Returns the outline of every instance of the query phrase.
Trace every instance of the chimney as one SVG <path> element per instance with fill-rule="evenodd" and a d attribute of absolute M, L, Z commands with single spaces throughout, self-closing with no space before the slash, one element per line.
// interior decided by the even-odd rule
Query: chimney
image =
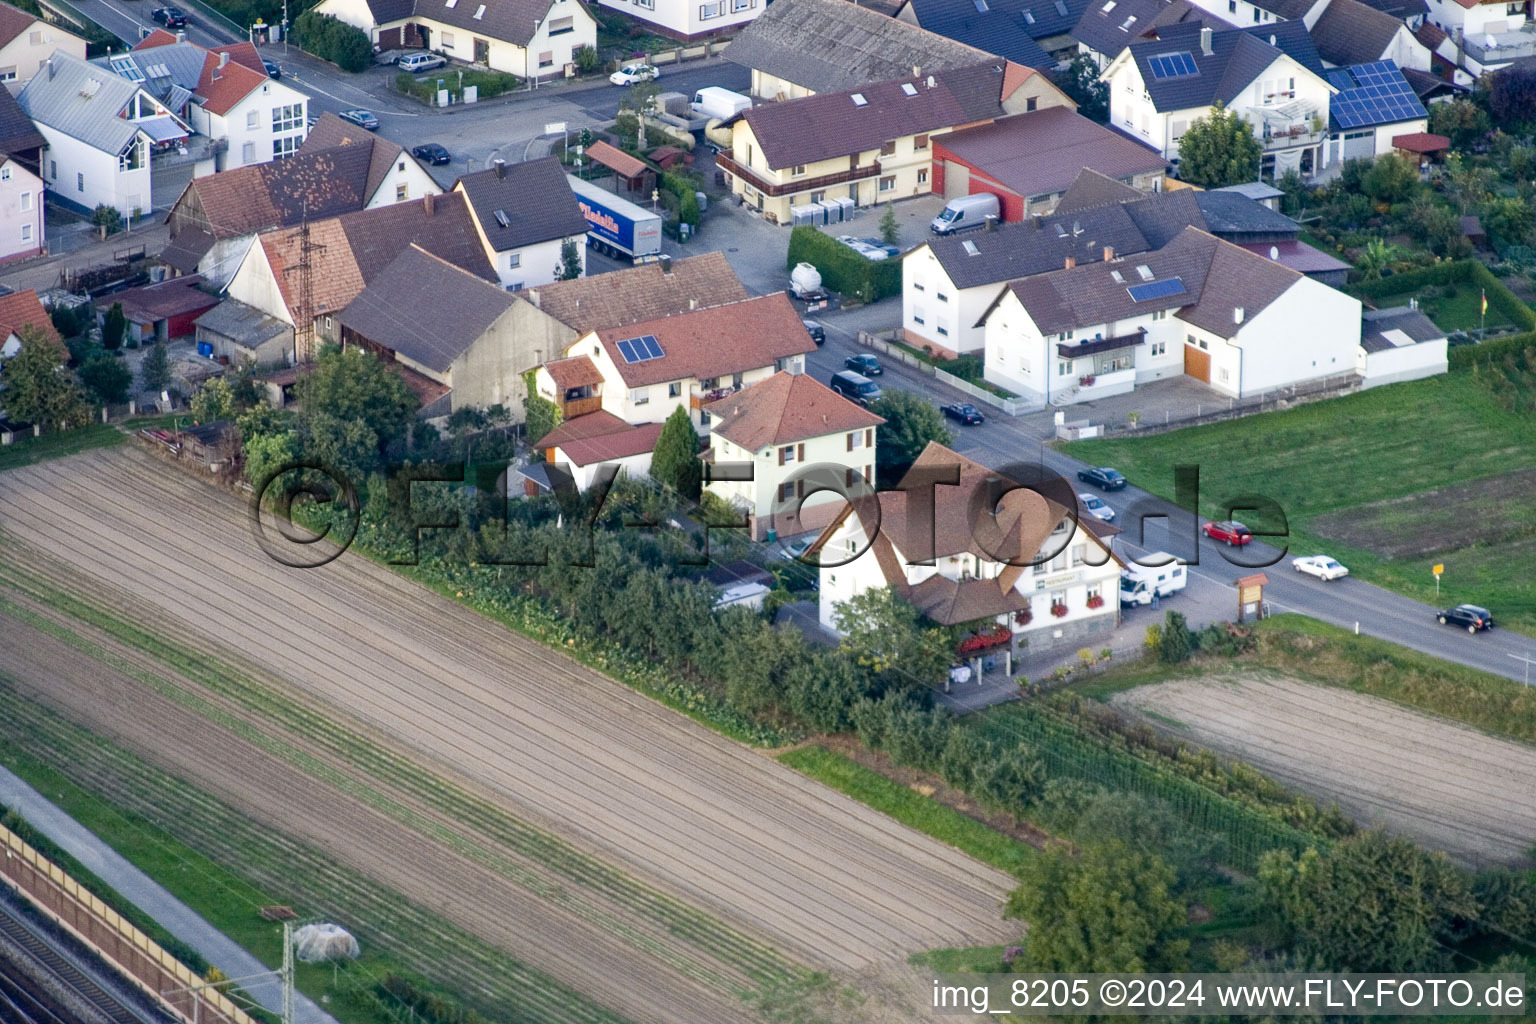
<path fill-rule="evenodd" d="M 1043 223 L 1044 219 L 1043 215 L 1039 213 L 1032 214 L 1034 230 L 1039 230 L 1043 228 Z"/>
<path fill-rule="evenodd" d="M 180 30 L 175 33 L 177 42 L 186 42 L 186 35 L 185 31 L 180 31 Z"/>
<path fill-rule="evenodd" d="M 1114 258 L 1114 250 L 1112 246 L 1107 245 L 1103 247 L 1103 262 L 1111 262 Z"/>
<path fill-rule="evenodd" d="M 990 232 L 995 231 L 998 222 L 998 218 L 994 216 L 988 216 L 984 218 L 985 231 Z"/>
<path fill-rule="evenodd" d="M 1065 257 L 1064 262 L 1064 269 L 1073 269 L 1076 265 L 1075 257 L 1070 255 Z"/>
<path fill-rule="evenodd" d="M 219 53 L 219 59 L 218 66 L 221 70 L 227 65 L 229 58 L 229 54 L 226 50 Z"/>
<path fill-rule="evenodd" d="M 497 179 L 505 179 L 506 165 L 504 160 L 498 158 L 494 161 L 495 175 Z"/>
<path fill-rule="evenodd" d="M 672 274 L 672 260 L 670 255 L 662 254 L 659 259 L 659 263 L 661 267 L 663 274 L 669 276 Z"/>
<path fill-rule="evenodd" d="M 911 73 L 912 73 L 912 77 L 916 78 L 921 76 L 921 68 L 917 65 L 913 65 Z"/>
<path fill-rule="evenodd" d="M 1212 29 L 1209 27 L 1202 27 L 1200 31 L 1200 42 L 1202 54 L 1209 57 L 1213 53 L 1212 44 Z"/>
<path fill-rule="evenodd" d="M 1234 324 L 1243 324 L 1245 313 L 1244 307 L 1238 306 L 1233 309 L 1233 318 Z"/>
<path fill-rule="evenodd" d="M 538 288 L 530 289 L 524 291 L 524 297 L 536 308 L 541 308 L 541 302 L 540 293 Z"/>
<path fill-rule="evenodd" d="M 423 197 L 424 212 L 427 217 L 433 216 L 435 211 L 435 194 L 428 193 Z"/>
<path fill-rule="evenodd" d="M 47 57 L 48 80 L 52 80 L 54 76 L 55 72 L 54 62 L 52 56 Z"/>
<path fill-rule="evenodd" d="M 698 302 L 697 298 L 689 298 L 689 311 L 693 311 L 697 310 L 698 306 Z"/>

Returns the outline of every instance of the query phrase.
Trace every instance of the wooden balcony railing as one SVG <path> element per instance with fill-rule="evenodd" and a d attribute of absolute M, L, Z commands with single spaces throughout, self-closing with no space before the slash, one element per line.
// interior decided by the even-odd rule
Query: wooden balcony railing
<path fill-rule="evenodd" d="M 809 178 L 798 178 L 788 182 L 780 183 L 769 180 L 750 168 L 735 161 L 732 154 L 723 151 L 714 157 L 717 167 L 750 183 L 753 187 L 767 196 L 776 197 L 817 190 L 836 185 L 877 176 L 881 173 L 881 164 L 877 161 L 841 172 Z"/>
<path fill-rule="evenodd" d="M 591 397 L 567 400 L 561 403 L 562 419 L 568 419 L 600 410 L 602 406 L 602 399 L 600 395 Z"/>

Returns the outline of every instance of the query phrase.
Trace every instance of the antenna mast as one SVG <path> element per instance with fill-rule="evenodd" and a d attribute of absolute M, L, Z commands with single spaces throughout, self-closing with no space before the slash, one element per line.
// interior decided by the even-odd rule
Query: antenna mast
<path fill-rule="evenodd" d="M 295 348 L 297 361 L 303 363 L 312 362 L 315 354 L 314 331 L 313 264 L 312 254 L 326 247 L 312 241 L 306 208 L 299 230 L 299 261 L 295 267 L 285 268 L 285 273 L 297 271 L 299 292 L 295 320 Z"/>

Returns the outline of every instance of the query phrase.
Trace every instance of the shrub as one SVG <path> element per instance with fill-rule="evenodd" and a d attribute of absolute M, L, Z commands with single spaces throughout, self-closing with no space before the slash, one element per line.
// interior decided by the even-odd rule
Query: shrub
<path fill-rule="evenodd" d="M 595 47 L 585 45 L 576 49 L 573 54 L 573 60 L 579 74 L 593 74 L 601 68 L 601 59 Z"/>
<path fill-rule="evenodd" d="M 1182 613 L 1171 611 L 1166 614 L 1158 649 L 1159 658 L 1163 663 L 1174 664 L 1184 662 L 1190 657 L 1192 650 L 1191 634 L 1187 627 L 1185 618 Z"/>
<path fill-rule="evenodd" d="M 109 235 L 120 231 L 122 227 L 122 217 L 117 209 L 106 204 L 99 204 L 93 211 L 91 218 L 92 225 L 97 227 L 104 228 Z"/>
<path fill-rule="evenodd" d="M 1158 624 L 1153 624 L 1146 627 L 1145 636 L 1143 644 L 1146 649 L 1153 652 L 1160 652 L 1161 648 L 1162 634 L 1162 627 Z"/>
<path fill-rule="evenodd" d="M 811 226 L 798 226 L 792 230 L 785 269 L 792 269 L 799 262 L 811 263 L 820 272 L 826 287 L 861 302 L 871 302 L 901 293 L 901 264 L 899 260 L 872 261 Z"/>
<path fill-rule="evenodd" d="M 372 61 L 372 44 L 367 33 L 334 17 L 309 10 L 300 15 L 293 24 L 293 33 L 300 45 L 314 55 L 335 64 L 344 71 L 357 72 L 365 70 Z"/>

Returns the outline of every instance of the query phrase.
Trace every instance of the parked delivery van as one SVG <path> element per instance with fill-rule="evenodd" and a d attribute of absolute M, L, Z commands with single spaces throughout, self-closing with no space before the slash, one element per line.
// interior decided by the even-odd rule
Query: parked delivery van
<path fill-rule="evenodd" d="M 719 87 L 706 87 L 697 91 L 692 102 L 692 109 L 697 116 L 726 120 L 752 107 L 752 100 L 747 96 Z"/>
<path fill-rule="evenodd" d="M 1120 586 L 1120 601 L 1122 606 L 1133 605 L 1150 605 L 1155 597 L 1165 597 L 1187 586 L 1187 566 L 1165 551 L 1146 555 L 1144 561 L 1166 564 L 1147 566 L 1134 561 L 1122 572 Z"/>
<path fill-rule="evenodd" d="M 942 235 L 985 225 L 987 218 L 1000 218 L 1000 207 L 998 197 L 990 193 L 978 193 L 951 200 L 929 226 L 934 233 Z"/>

